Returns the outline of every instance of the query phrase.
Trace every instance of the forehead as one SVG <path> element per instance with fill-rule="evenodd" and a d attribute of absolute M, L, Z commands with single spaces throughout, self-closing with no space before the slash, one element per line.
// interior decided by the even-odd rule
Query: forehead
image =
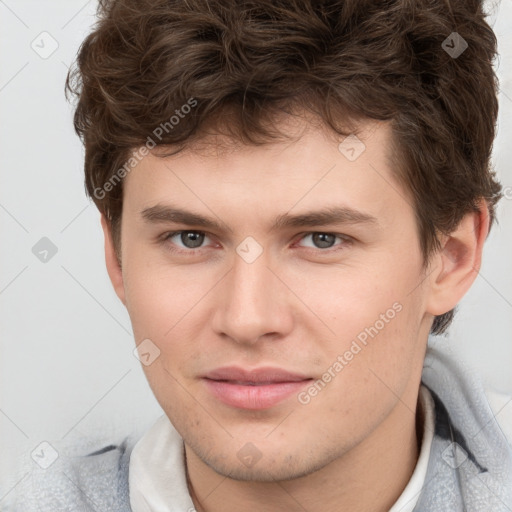
<path fill-rule="evenodd" d="M 378 216 L 391 206 L 406 206 L 411 203 L 394 176 L 390 157 L 392 133 L 389 123 L 373 122 L 360 127 L 357 134 L 337 135 L 315 124 L 294 122 L 280 127 L 281 132 L 288 130 L 290 139 L 259 145 L 246 145 L 233 143 L 217 135 L 212 135 L 176 154 L 163 158 L 153 152 L 140 161 L 125 179 L 123 210 L 139 213 L 153 206 L 170 202 L 212 213 L 232 211 L 233 216 L 242 211 L 261 217 L 271 210 L 277 215 L 293 209 L 297 212 L 314 206 L 339 204 L 355 209 L 364 206 Z"/>

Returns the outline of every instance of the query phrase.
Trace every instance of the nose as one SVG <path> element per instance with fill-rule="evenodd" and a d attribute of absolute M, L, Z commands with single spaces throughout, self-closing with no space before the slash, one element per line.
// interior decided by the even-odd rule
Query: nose
<path fill-rule="evenodd" d="M 278 338 L 287 334 L 293 330 L 293 323 L 292 305 L 290 301 L 290 293 L 286 286 L 269 267 L 267 259 L 263 253 L 256 261 L 249 263 L 235 254 L 233 267 L 223 280 L 216 296 L 217 303 L 213 319 L 213 328 L 217 334 L 226 336 L 240 344 L 253 345 L 261 339 Z"/>

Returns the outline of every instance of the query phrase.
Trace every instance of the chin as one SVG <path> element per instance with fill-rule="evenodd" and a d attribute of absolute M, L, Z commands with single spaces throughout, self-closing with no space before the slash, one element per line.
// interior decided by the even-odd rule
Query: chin
<path fill-rule="evenodd" d="M 321 469 L 333 461 L 333 457 L 313 461 L 305 460 L 303 456 L 284 454 L 280 456 L 276 454 L 262 454 L 260 459 L 251 467 L 245 467 L 238 458 L 226 458 L 222 456 L 217 457 L 210 452 L 207 457 L 202 457 L 198 454 L 199 458 L 219 475 L 238 481 L 269 482 L 292 480 L 307 476 Z"/>

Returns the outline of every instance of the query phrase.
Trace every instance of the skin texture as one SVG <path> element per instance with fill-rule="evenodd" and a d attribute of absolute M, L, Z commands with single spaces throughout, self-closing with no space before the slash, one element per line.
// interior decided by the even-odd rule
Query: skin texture
<path fill-rule="evenodd" d="M 467 214 L 456 231 L 441 238 L 443 248 L 424 267 L 411 199 L 394 178 L 387 162 L 391 133 L 387 123 L 367 123 L 358 135 L 367 149 L 353 162 L 337 149 L 341 141 L 313 123 L 295 120 L 283 121 L 281 127 L 297 137 L 292 140 L 259 146 L 219 146 L 215 136 L 198 147 L 164 159 L 149 154 L 125 179 L 121 239 L 122 269 L 116 258 L 107 221 L 103 218 L 107 269 L 116 292 L 129 311 L 137 344 L 148 338 L 160 349 L 160 356 L 143 369 L 159 403 L 184 440 L 190 490 L 197 511 L 386 511 L 397 500 L 415 468 L 422 431 L 416 428 L 417 402 L 427 337 L 434 316 L 454 308 L 473 282 L 478 270 L 489 221 L 484 201 L 478 213 Z M 224 405 L 208 391 L 202 376 L 212 369 L 233 365 L 249 369 L 268 366 L 299 373 L 318 381 L 331 367 L 331 379 L 306 405 L 294 394 L 271 408 L 255 411 Z M 376 222 L 270 228 L 277 217 L 319 210 L 331 206 L 346 206 L 373 216 Z M 184 209 L 215 219 L 223 228 L 207 229 L 199 224 L 145 221 L 140 212 L 158 204 Z M 375 325 L 383 313 L 388 321 L 338 372 L 332 366 L 365 329 Z M 206 231 L 202 247 L 190 250 L 177 235 L 164 241 L 164 234 L 179 230 Z M 264 251 L 250 264 L 235 249 L 248 237 L 252 237 Z M 336 233 L 343 238 L 329 238 L 331 246 L 320 248 L 311 233 Z M 248 466 L 239 453 L 253 455 L 257 462 Z M 389 319 L 385 312 L 394 307 L 401 310 Z"/>

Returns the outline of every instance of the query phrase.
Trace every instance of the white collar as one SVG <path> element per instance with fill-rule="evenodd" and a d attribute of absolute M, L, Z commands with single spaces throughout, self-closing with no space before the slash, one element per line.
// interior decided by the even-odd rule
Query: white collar
<path fill-rule="evenodd" d="M 184 444 L 181 437 L 172 425 L 166 415 L 162 415 L 135 445 L 130 457 L 129 476 L 130 505 L 133 512 L 191 512 L 195 510 L 193 503 L 189 494 L 186 479 Z"/>
<path fill-rule="evenodd" d="M 420 389 L 419 400 L 419 405 L 422 409 L 423 419 L 424 419 L 423 426 L 422 439 L 419 456 L 413 473 L 407 485 L 402 493 L 389 512 L 413 512 L 418 500 L 425 481 L 432 443 L 434 435 L 435 423 L 435 407 L 433 399 L 428 389 L 423 384 Z"/>
<path fill-rule="evenodd" d="M 166 415 L 162 415 L 135 445 L 130 457 L 129 476 L 130 504 L 133 512 L 194 512 L 195 508 L 189 494 L 186 479 L 184 445 L 181 437 L 172 425 Z M 419 404 L 423 411 L 424 425 L 420 454 L 414 471 L 402 494 L 389 512 L 412 512 L 416 504 L 425 479 L 434 431 L 434 402 L 427 388 L 422 385 L 420 391 Z"/>

